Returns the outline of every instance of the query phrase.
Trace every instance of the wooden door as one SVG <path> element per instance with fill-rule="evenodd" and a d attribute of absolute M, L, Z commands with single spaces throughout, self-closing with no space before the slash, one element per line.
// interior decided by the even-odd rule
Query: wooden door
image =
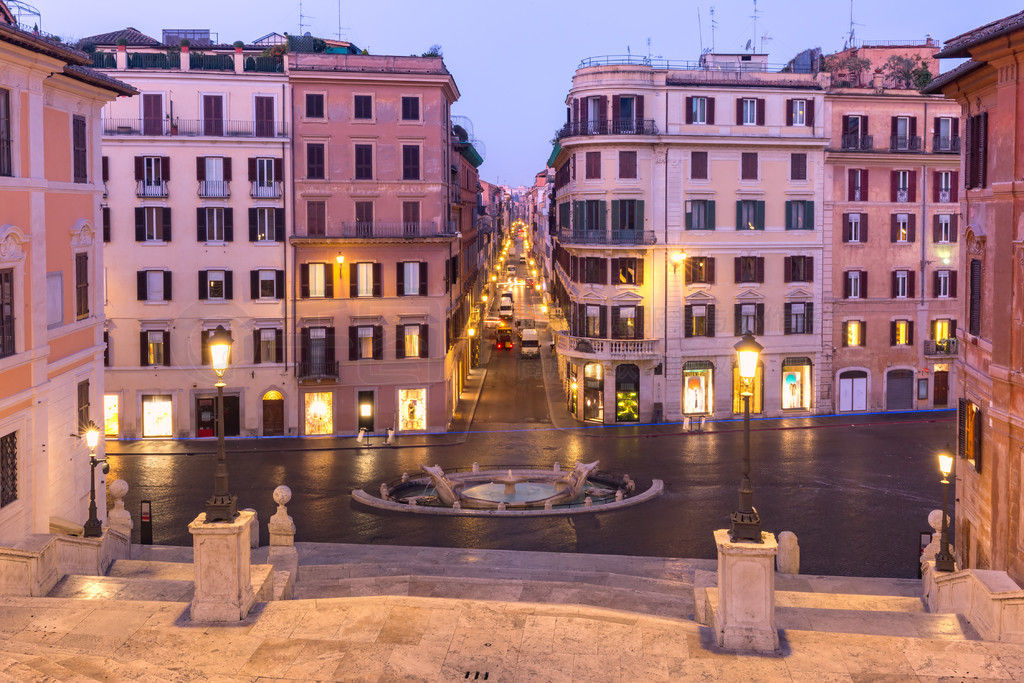
<path fill-rule="evenodd" d="M 934 374 L 933 397 L 933 407 L 939 408 L 948 406 L 948 371 L 936 371 Z"/>
<path fill-rule="evenodd" d="M 143 94 L 143 135 L 163 135 L 163 115 L 162 94 Z"/>
<path fill-rule="evenodd" d="M 274 98 L 263 96 L 257 96 L 254 98 L 255 106 L 255 135 L 258 137 L 274 137 Z"/>
<path fill-rule="evenodd" d="M 262 403 L 263 409 L 263 436 L 282 436 L 284 433 L 284 403 L 283 399 L 264 399 Z"/>
<path fill-rule="evenodd" d="M 219 95 L 203 95 L 203 134 L 211 136 L 222 136 L 224 132 L 223 107 L 223 97 Z"/>

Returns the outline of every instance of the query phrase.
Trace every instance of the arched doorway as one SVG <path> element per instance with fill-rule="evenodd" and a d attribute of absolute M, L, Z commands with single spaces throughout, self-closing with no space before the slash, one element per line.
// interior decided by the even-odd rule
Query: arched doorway
<path fill-rule="evenodd" d="M 911 410 L 914 406 L 914 371 L 905 369 L 897 369 L 888 371 L 886 379 L 886 410 Z"/>
<path fill-rule="evenodd" d="M 279 391 L 273 390 L 269 390 L 262 396 L 263 436 L 284 436 L 284 401 L 283 396 Z"/>
<path fill-rule="evenodd" d="M 862 370 L 850 370 L 839 373 L 839 412 L 867 411 L 867 372 Z"/>

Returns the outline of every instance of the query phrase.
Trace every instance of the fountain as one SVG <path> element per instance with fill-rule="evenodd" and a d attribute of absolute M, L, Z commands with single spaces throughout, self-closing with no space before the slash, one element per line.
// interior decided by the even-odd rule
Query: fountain
<path fill-rule="evenodd" d="M 589 464 L 577 463 L 572 471 L 566 475 L 559 471 L 535 470 L 522 471 L 515 475 L 510 467 L 505 475 L 495 476 L 477 471 L 468 476 L 464 475 L 457 484 L 437 465 L 431 466 L 421 465 L 421 469 L 428 475 L 438 498 L 443 505 L 451 506 L 457 501 L 465 508 L 495 509 L 501 504 L 523 508 L 544 507 L 546 500 L 555 505 L 565 503 L 577 498 L 585 492 L 589 478 L 597 469 L 599 462 Z M 614 495 L 614 490 L 608 490 L 609 495 Z"/>

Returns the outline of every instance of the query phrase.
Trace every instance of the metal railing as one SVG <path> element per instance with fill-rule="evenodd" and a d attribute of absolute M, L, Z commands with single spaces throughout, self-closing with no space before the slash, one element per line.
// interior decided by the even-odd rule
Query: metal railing
<path fill-rule="evenodd" d="M 8 315 L 0 319 L 0 358 L 5 358 L 14 355 L 16 351 L 14 340 L 15 323 L 15 319 L 13 315 Z"/>
<path fill-rule="evenodd" d="M 307 361 L 305 362 L 299 362 L 297 368 L 297 378 L 302 379 L 338 379 L 340 375 L 339 370 L 339 361 L 330 362 L 326 361 Z"/>
<path fill-rule="evenodd" d="M 936 153 L 960 153 L 960 136 L 943 136 L 933 135 L 932 151 Z"/>
<path fill-rule="evenodd" d="M 661 354 L 660 347 L 660 340 L 656 339 L 628 340 L 614 340 L 572 336 L 558 331 L 553 331 L 556 341 L 557 353 L 584 354 L 600 359 L 621 359 L 657 357 Z"/>
<path fill-rule="evenodd" d="M 600 119 L 588 121 L 578 121 L 565 124 L 559 132 L 558 138 L 574 136 L 609 135 L 656 135 L 658 131 L 655 121 L 651 119 Z"/>
<path fill-rule="evenodd" d="M 199 196 L 203 198 L 223 198 L 230 197 L 229 181 L 205 180 L 199 181 Z"/>
<path fill-rule="evenodd" d="M 924 356 L 954 356 L 958 355 L 958 341 L 955 337 L 939 340 L 924 340 Z"/>
<path fill-rule="evenodd" d="M 938 192 L 938 198 L 939 202 L 943 203 L 947 203 L 951 201 L 951 189 L 940 189 Z"/>
<path fill-rule="evenodd" d="M 156 181 L 139 180 L 137 183 L 137 197 L 142 198 L 166 198 L 168 195 L 167 182 L 162 180 Z"/>
<path fill-rule="evenodd" d="M 847 134 L 843 134 L 841 138 L 841 147 L 845 150 L 869 150 L 873 148 L 873 136 L 869 135 Z"/>
<path fill-rule="evenodd" d="M 127 55 L 127 69 L 180 69 L 180 53 L 153 53 L 129 52 Z"/>
<path fill-rule="evenodd" d="M 564 228 L 559 230 L 558 236 L 560 241 L 565 244 L 599 244 L 648 245 L 656 244 L 656 236 L 654 231 L 631 230 L 577 230 Z"/>
<path fill-rule="evenodd" d="M 161 135 L 197 137 L 260 137 L 279 138 L 288 137 L 288 127 L 285 122 L 273 121 L 240 121 L 213 119 L 176 119 L 172 120 L 136 119 L 103 119 L 105 135 Z"/>
<path fill-rule="evenodd" d="M 921 151 L 921 136 L 893 135 L 890 138 L 890 151 Z"/>
<path fill-rule="evenodd" d="M 92 54 L 92 67 L 99 69 L 116 69 L 116 54 L 109 52 L 96 52 Z"/>
<path fill-rule="evenodd" d="M 190 55 L 189 66 L 191 70 L 219 70 L 234 71 L 234 56 L 231 54 L 210 54 L 191 52 Z"/>
<path fill-rule="evenodd" d="M 654 69 L 665 70 L 752 72 L 766 73 L 771 72 L 778 72 L 790 67 L 793 73 L 811 73 L 810 68 L 801 68 L 791 64 L 757 62 L 753 61 L 742 61 L 723 63 L 719 62 L 713 63 L 707 60 L 667 60 L 634 55 L 604 55 L 582 59 L 577 69 L 600 66 L 631 65 L 649 66 Z"/>
<path fill-rule="evenodd" d="M 281 182 L 272 182 L 268 184 L 261 184 L 257 181 L 251 181 L 250 196 L 254 198 L 270 198 L 275 199 L 281 197 Z"/>
<path fill-rule="evenodd" d="M 909 201 L 909 189 L 905 188 L 898 188 L 896 191 L 896 202 L 905 202 Z"/>
<path fill-rule="evenodd" d="M 272 57 L 254 56 L 248 56 L 244 61 L 243 69 L 247 72 L 278 73 L 283 72 L 283 62 L 279 62 L 276 58 Z"/>
<path fill-rule="evenodd" d="M 342 222 L 341 227 L 341 237 L 348 238 L 370 239 L 381 238 L 415 238 L 448 236 L 454 234 L 454 230 L 446 231 L 443 225 L 439 226 L 436 222 Z"/>

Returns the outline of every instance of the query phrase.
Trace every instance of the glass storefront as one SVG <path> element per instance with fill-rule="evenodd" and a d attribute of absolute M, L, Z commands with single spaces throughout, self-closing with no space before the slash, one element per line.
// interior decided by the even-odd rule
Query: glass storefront
<path fill-rule="evenodd" d="M 806 410 L 810 408 L 811 402 L 811 363 L 809 358 L 803 357 L 791 357 L 785 359 L 782 366 L 782 379 L 781 396 L 782 410 Z"/>
<path fill-rule="evenodd" d="M 426 388 L 417 389 L 398 389 L 398 396 L 399 416 L 398 423 L 398 431 L 406 431 L 425 430 L 427 426 L 426 421 Z"/>
<path fill-rule="evenodd" d="M 172 397 L 163 395 L 142 395 L 143 415 L 143 437 L 169 437 L 173 434 L 172 411 Z"/>
<path fill-rule="evenodd" d="M 601 363 L 591 363 L 584 366 L 584 411 L 583 420 L 603 422 L 603 369 Z"/>
<path fill-rule="evenodd" d="M 623 364 L 616 367 L 616 422 L 639 422 L 638 406 L 639 370 L 637 366 L 632 364 Z"/>
<path fill-rule="evenodd" d="M 104 395 L 104 432 L 105 436 L 117 437 L 119 432 L 119 396 L 115 394 Z"/>
<path fill-rule="evenodd" d="M 698 415 L 711 414 L 713 410 L 713 391 L 714 365 L 709 361 L 686 361 L 683 367 L 683 413 L 687 415 Z"/>
<path fill-rule="evenodd" d="M 333 392 L 309 392 L 304 395 L 305 435 L 320 435 L 333 433 Z"/>
<path fill-rule="evenodd" d="M 750 413 L 755 414 L 763 412 L 763 363 L 759 363 L 753 380 L 752 395 L 750 398 Z M 733 413 L 738 414 L 744 414 L 744 402 L 741 393 L 743 382 L 739 374 L 739 367 L 734 364 L 733 371 Z"/>

